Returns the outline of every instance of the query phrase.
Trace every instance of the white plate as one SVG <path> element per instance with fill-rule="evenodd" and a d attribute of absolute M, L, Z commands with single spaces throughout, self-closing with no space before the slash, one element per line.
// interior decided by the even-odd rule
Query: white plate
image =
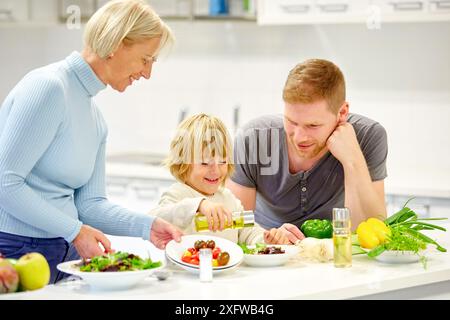
<path fill-rule="evenodd" d="M 57 266 L 57 269 L 63 272 L 81 277 L 85 281 L 93 288 L 101 290 L 122 290 L 134 287 L 155 271 L 164 267 L 165 263 L 163 261 L 160 267 L 145 270 L 114 272 L 82 272 L 77 265 L 82 261 L 80 260 L 71 261 L 62 263 Z"/>
<path fill-rule="evenodd" d="M 227 270 L 238 265 L 243 259 L 243 253 L 241 248 L 233 242 L 229 240 L 209 235 L 187 235 L 182 237 L 182 241 L 179 243 L 173 240 L 168 243 L 165 250 L 167 257 L 174 263 L 188 271 L 199 273 L 199 266 L 189 264 L 182 261 L 181 258 L 184 252 L 189 248 L 194 247 L 194 243 L 198 240 L 204 240 L 202 241 L 213 240 L 217 246 L 224 252 L 228 252 L 230 256 L 230 260 L 227 265 L 223 266 L 213 267 L 213 272 L 216 273 L 222 270 Z"/>
<path fill-rule="evenodd" d="M 294 245 L 266 245 L 269 246 L 281 247 L 286 253 L 278 254 L 244 254 L 244 261 L 247 265 L 257 267 L 268 267 L 284 265 L 288 260 L 298 253 L 298 247 Z M 255 246 L 248 246 L 249 250 L 255 248 Z"/>
<path fill-rule="evenodd" d="M 378 261 L 386 263 L 398 264 L 403 263 L 413 263 L 418 262 L 420 257 L 412 251 L 385 251 L 379 255 L 374 258 Z"/>
<path fill-rule="evenodd" d="M 376 260 L 380 262 L 387 263 L 395 264 L 408 263 L 414 263 L 419 261 L 420 257 L 412 251 L 401 251 L 387 250 L 382 253 L 374 258 Z M 361 247 L 361 249 L 367 252 L 368 252 L 372 249 L 368 249 Z"/>
<path fill-rule="evenodd" d="M 167 259 L 171 262 L 178 266 L 187 271 L 195 274 L 199 274 L 199 269 L 197 266 L 188 264 L 181 264 L 178 262 L 173 260 L 168 256 L 167 255 Z M 231 266 L 225 267 L 227 268 L 215 269 L 213 267 L 213 274 L 215 274 L 225 272 L 233 269 L 237 267 L 237 266 L 241 264 L 239 263 L 236 264 Z"/>

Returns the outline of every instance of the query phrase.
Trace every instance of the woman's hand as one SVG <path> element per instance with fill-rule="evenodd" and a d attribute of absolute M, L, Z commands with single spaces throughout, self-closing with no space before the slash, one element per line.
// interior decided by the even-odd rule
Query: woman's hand
<path fill-rule="evenodd" d="M 153 223 L 151 229 L 150 238 L 150 242 L 154 244 L 157 248 L 163 250 L 168 242 L 172 240 L 179 242 L 181 241 L 181 236 L 183 235 L 182 231 L 177 228 L 163 219 L 161 218 L 156 218 Z"/>
<path fill-rule="evenodd" d="M 73 241 L 73 245 L 74 245 L 78 253 L 83 259 L 87 259 L 91 258 L 95 256 L 100 256 L 106 253 L 111 253 L 115 251 L 111 249 L 111 244 L 108 238 L 100 231 L 87 225 L 82 225 L 79 233 Z M 103 250 L 99 245 L 100 242 L 105 250 Z"/>
<path fill-rule="evenodd" d="M 199 206 L 199 213 L 203 214 L 206 218 L 208 222 L 209 230 L 212 231 L 222 231 L 228 225 L 232 225 L 232 215 L 231 211 L 226 208 L 221 204 L 216 203 L 206 200 L 202 200 Z"/>

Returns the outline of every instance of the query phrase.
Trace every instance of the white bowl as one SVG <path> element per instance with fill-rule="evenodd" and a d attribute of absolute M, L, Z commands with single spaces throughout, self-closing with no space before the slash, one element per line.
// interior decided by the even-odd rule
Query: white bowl
<path fill-rule="evenodd" d="M 113 272 L 84 272 L 79 270 L 79 266 L 77 266 L 82 260 L 75 260 L 58 264 L 57 269 L 63 272 L 81 277 L 85 281 L 93 288 L 100 290 L 122 290 L 131 288 L 142 282 L 145 278 L 149 276 L 156 270 L 163 268 L 165 263 L 163 262 L 160 267 L 144 270 Z"/>
<path fill-rule="evenodd" d="M 270 246 L 280 247 L 286 252 L 279 254 L 244 254 L 244 261 L 247 265 L 257 267 L 268 267 L 284 265 L 291 258 L 298 253 L 298 247 L 294 245 L 267 245 Z M 255 246 L 248 246 L 249 250 L 255 248 Z"/>
<path fill-rule="evenodd" d="M 179 243 L 173 240 L 168 243 L 165 250 L 167 258 L 169 259 L 177 265 L 188 271 L 198 273 L 199 271 L 199 266 L 186 263 L 181 260 L 183 253 L 189 248 L 194 247 L 194 243 L 198 240 L 204 240 L 202 241 L 212 240 L 215 242 L 216 246 L 220 248 L 222 252 L 228 252 L 230 256 L 230 259 L 227 265 L 221 266 L 213 267 L 213 272 L 216 273 L 222 270 L 227 270 L 233 267 L 235 267 L 243 261 L 243 254 L 242 250 L 238 245 L 231 241 L 226 239 L 209 235 L 197 235 L 189 235 L 183 236 L 181 242 Z"/>

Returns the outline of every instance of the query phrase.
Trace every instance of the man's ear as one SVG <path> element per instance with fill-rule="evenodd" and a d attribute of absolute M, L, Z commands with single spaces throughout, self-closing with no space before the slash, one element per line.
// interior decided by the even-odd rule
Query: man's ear
<path fill-rule="evenodd" d="M 344 102 L 339 111 L 338 115 L 339 123 L 344 123 L 348 120 L 347 119 L 349 112 L 349 106 L 348 102 Z"/>

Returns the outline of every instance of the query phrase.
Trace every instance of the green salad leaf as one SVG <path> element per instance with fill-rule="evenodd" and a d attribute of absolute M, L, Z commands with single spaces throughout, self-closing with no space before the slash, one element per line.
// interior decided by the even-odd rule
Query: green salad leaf
<path fill-rule="evenodd" d="M 267 246 L 266 244 L 262 243 L 256 243 L 255 248 L 248 248 L 248 246 L 244 243 L 238 243 L 238 244 L 241 248 L 242 249 L 244 254 L 256 254 L 260 251 L 264 250 Z"/>
<path fill-rule="evenodd" d="M 118 252 L 101 256 L 97 256 L 91 259 L 86 259 L 82 261 L 79 265 L 80 271 L 87 272 L 113 272 L 130 271 L 143 270 L 155 268 L 159 267 L 162 265 L 161 261 L 153 262 L 150 258 L 146 259 L 143 259 L 136 255 L 126 252 L 122 252 L 120 251 Z"/>

